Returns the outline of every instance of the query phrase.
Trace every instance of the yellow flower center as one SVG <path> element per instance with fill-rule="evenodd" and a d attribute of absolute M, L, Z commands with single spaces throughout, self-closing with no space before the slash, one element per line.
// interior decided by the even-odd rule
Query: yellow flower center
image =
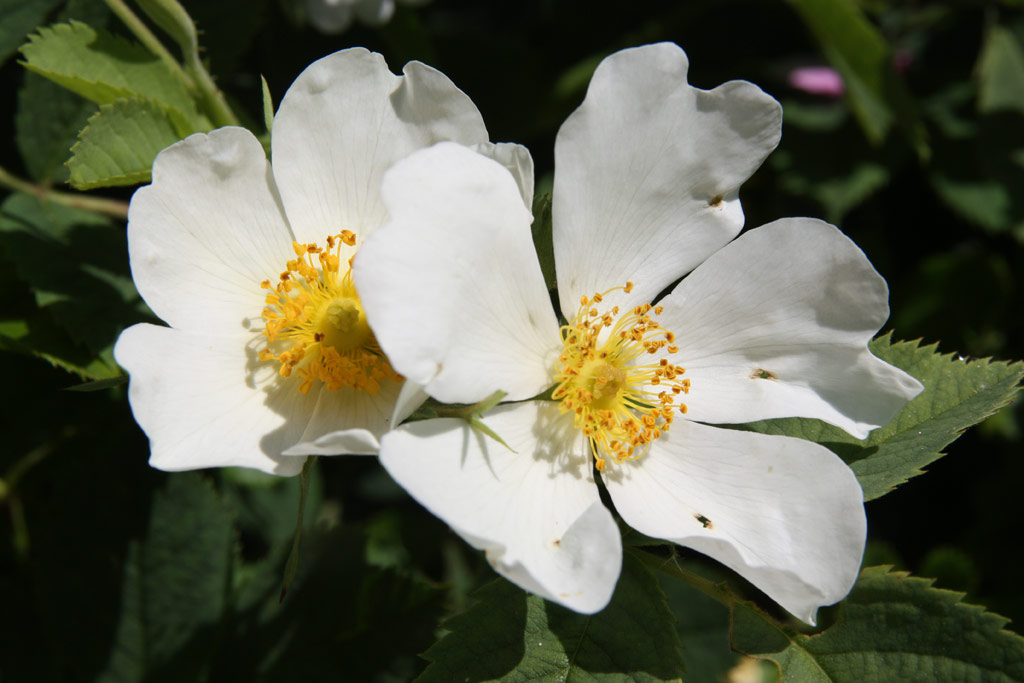
<path fill-rule="evenodd" d="M 552 398 L 559 401 L 561 413 L 573 412 L 575 426 L 588 437 L 596 468 L 604 471 L 607 457 L 618 463 L 643 457 L 651 442 L 669 430 L 675 411 L 685 414 L 688 408 L 680 399 L 690 391 L 690 380 L 680 378 L 686 371 L 663 357 L 656 362 L 644 363 L 642 357 L 656 354 L 663 349 L 669 354 L 677 353 L 674 333 L 661 327 L 654 317 L 661 314 L 663 308 L 642 304 L 621 315 L 618 306 L 602 313 L 597 307 L 607 295 L 616 290 L 631 291 L 633 286 L 628 281 L 624 287 L 617 287 L 589 298 L 584 296 L 575 318 L 562 328 L 563 349 L 558 361 Z"/>
<path fill-rule="evenodd" d="M 381 380 L 399 380 L 378 345 L 369 327 L 351 276 L 351 261 L 346 261 L 344 273 L 340 272 L 340 252 L 342 245 L 355 246 L 355 234 L 346 230 L 335 236 L 328 236 L 326 250 L 314 244 L 293 243 L 296 259 L 288 261 L 275 287 L 266 279 L 260 286 L 268 291 L 262 316 L 267 347 L 259 352 L 260 361 L 277 360 L 280 364 L 280 376 L 288 377 L 295 373 L 302 381 L 298 388 L 304 394 L 309 392 L 315 381 L 322 381 L 329 391 L 350 387 L 373 394 L 379 391 Z"/>

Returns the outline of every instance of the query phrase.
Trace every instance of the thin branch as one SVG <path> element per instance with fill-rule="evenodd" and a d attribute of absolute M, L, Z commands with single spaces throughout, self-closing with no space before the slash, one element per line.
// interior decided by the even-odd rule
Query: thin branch
<path fill-rule="evenodd" d="M 185 53 L 186 68 L 196 81 L 198 89 L 211 115 L 214 124 L 218 126 L 240 125 L 239 121 L 229 106 L 223 93 L 218 89 L 211 76 L 204 66 L 197 50 L 193 50 Z"/>
<path fill-rule="evenodd" d="M 54 190 L 34 184 L 16 177 L 0 166 L 0 186 L 14 191 L 21 192 L 37 197 L 41 200 L 111 216 L 123 220 L 127 219 L 128 213 L 128 203 L 122 201 Z"/>
<path fill-rule="evenodd" d="M 121 0 L 103 0 L 113 13 L 117 16 L 145 47 L 167 65 L 183 82 L 190 91 L 196 89 L 196 84 L 192 77 L 187 73 L 173 56 L 138 16 Z"/>

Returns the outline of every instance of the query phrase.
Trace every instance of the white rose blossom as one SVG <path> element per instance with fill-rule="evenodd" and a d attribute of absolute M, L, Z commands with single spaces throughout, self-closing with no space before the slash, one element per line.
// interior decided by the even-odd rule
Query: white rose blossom
<path fill-rule="evenodd" d="M 817 608 L 845 597 L 858 574 L 866 533 L 862 491 L 852 471 L 831 451 L 813 442 L 712 426 L 791 416 L 819 418 L 863 439 L 922 389 L 916 379 L 872 356 L 866 345 L 888 317 L 887 287 L 862 252 L 834 227 L 810 218 L 783 219 L 735 238 L 744 222 L 737 190 L 779 142 L 780 105 L 749 82 L 730 82 L 706 92 L 687 85 L 687 57 L 676 45 L 660 44 L 617 52 L 598 66 L 583 104 L 565 121 L 556 138 L 552 237 L 563 326 L 556 320 L 531 239 L 531 215 L 509 170 L 456 144 L 444 143 L 415 153 L 386 173 L 381 191 L 390 219 L 366 243 L 355 262 L 354 277 L 378 340 L 397 370 L 442 403 L 477 403 L 500 389 L 508 400 L 481 418 L 509 448 L 452 417 L 409 422 L 382 437 L 380 461 L 401 486 L 486 556 L 498 573 L 543 597 L 585 614 L 601 610 L 610 598 L 621 567 L 621 537 L 612 515 L 598 497 L 597 470 L 622 520 L 646 535 L 694 548 L 734 569 L 797 617 L 813 624 Z"/>
<path fill-rule="evenodd" d="M 153 165 L 152 184 L 135 192 L 129 208 L 128 240 L 133 278 L 142 298 L 169 327 L 141 323 L 122 332 L 114 357 L 130 374 L 129 400 L 135 417 L 150 439 L 152 465 L 165 471 L 238 465 L 283 475 L 297 474 L 309 454 L 375 453 L 380 435 L 415 408 L 417 391 L 407 391 L 376 345 L 352 283 L 350 259 L 364 238 L 381 225 L 386 214 L 378 191 L 383 173 L 397 160 L 441 140 L 454 140 L 511 161 L 524 156 L 512 146 L 490 145 L 482 118 L 471 100 L 438 71 L 415 61 L 406 65 L 402 76 L 393 75 L 380 55 L 353 48 L 320 59 L 302 72 L 283 98 L 273 124 L 271 166 L 258 139 L 245 129 L 230 127 L 192 136 L 160 152 Z"/>

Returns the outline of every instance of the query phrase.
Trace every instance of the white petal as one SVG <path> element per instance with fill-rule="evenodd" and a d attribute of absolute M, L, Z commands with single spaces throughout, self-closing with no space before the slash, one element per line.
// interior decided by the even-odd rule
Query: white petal
<path fill-rule="evenodd" d="M 610 598 L 621 567 L 621 539 L 613 518 L 601 502 L 591 474 L 590 459 L 569 417 L 559 415 L 556 404 L 529 402 L 497 408 L 484 417 L 484 422 L 507 442 L 514 453 L 455 418 L 412 422 L 383 437 L 380 460 L 395 480 L 431 512 L 441 518 L 473 546 L 483 550 L 495 570 L 518 585 L 579 612 L 592 613 L 604 608 Z"/>
<path fill-rule="evenodd" d="M 281 475 L 295 475 L 301 470 L 304 458 L 282 457 L 282 451 L 296 442 L 305 429 L 317 399 L 317 387 L 307 397 L 298 391 L 298 380 L 282 381 L 270 363 L 257 363 L 255 346 L 250 338 L 203 335 L 143 323 L 126 329 L 121 335 L 114 349 L 115 359 L 130 374 L 129 399 L 135 419 L 150 439 L 151 466 L 170 471 L 229 466 L 243 466 Z"/>
<path fill-rule="evenodd" d="M 558 326 L 533 247 L 529 214 L 511 175 L 500 164 L 452 142 L 415 153 L 395 166 L 385 177 L 382 191 L 390 214 L 388 224 L 365 242 L 353 264 L 354 277 L 369 323 L 396 372 L 424 386 L 431 396 L 448 403 L 473 403 L 501 390 L 513 401 L 533 397 L 551 385 L 551 366 L 559 346 Z"/>
<path fill-rule="evenodd" d="M 602 475 L 620 516 L 631 526 L 644 534 L 696 549 L 729 566 L 801 620 L 813 624 L 818 607 L 840 601 L 851 589 L 859 570 L 866 534 L 862 491 L 852 471 L 825 447 L 799 439 L 728 430 L 679 420 L 640 460 L 610 466 Z"/>
<path fill-rule="evenodd" d="M 753 84 L 735 80 L 708 92 L 687 85 L 687 57 L 678 46 L 664 43 L 620 51 L 605 59 L 595 71 L 584 102 L 563 124 L 556 139 L 553 207 L 555 256 L 563 315 L 571 318 L 581 297 L 634 281 L 634 300 L 647 301 L 729 241 L 740 231 L 743 221 L 737 188 L 755 171 L 780 140 L 781 107 Z"/>
<path fill-rule="evenodd" d="M 347 387 L 334 391 L 323 389 L 305 431 L 297 443 L 286 450 L 285 455 L 313 455 L 376 454 L 379 449 L 379 438 L 392 427 L 392 419 L 402 386 L 402 382 L 381 381 L 379 391 L 373 394 Z"/>
<path fill-rule="evenodd" d="M 365 455 L 376 454 L 379 450 L 379 435 L 362 428 L 349 429 L 333 431 L 299 443 L 285 450 L 282 455 L 291 456 L 304 456 L 308 455 L 329 456 L 344 454 Z"/>
<path fill-rule="evenodd" d="M 471 149 L 500 163 L 513 175 L 527 208 L 532 211 L 534 195 L 534 164 L 529 150 L 524 146 L 513 143 L 492 143 L 488 142 L 472 145 Z"/>
<path fill-rule="evenodd" d="M 472 144 L 489 139 L 481 117 L 471 100 L 439 72 L 418 62 L 407 63 L 402 77 L 392 74 L 382 56 L 355 47 L 320 59 L 302 72 L 284 96 L 274 122 L 272 139 L 273 167 L 290 222 L 300 242 L 323 242 L 326 236 L 347 228 L 363 239 L 383 222 L 386 214 L 378 192 L 382 176 L 389 167 L 412 152 L 446 139 Z"/>
<path fill-rule="evenodd" d="M 835 228 L 816 219 L 783 219 L 746 233 L 702 264 L 661 302 L 666 307 L 660 322 L 676 333 L 679 350 L 675 362 L 685 367 L 693 388 L 686 401 L 690 420 L 718 423 L 740 423 L 776 417 L 801 416 L 821 419 L 864 439 L 870 430 L 885 424 L 922 388 L 920 383 L 902 371 L 872 356 L 866 346 L 888 317 L 887 286 L 858 247 Z"/>
<path fill-rule="evenodd" d="M 286 260 L 294 257 L 291 234 L 279 205 L 266 157 L 258 140 L 245 129 L 230 127 L 188 137 L 160 152 L 153 163 L 152 184 L 137 190 L 129 207 L 128 241 L 133 278 L 142 297 L 157 315 L 175 328 L 206 334 L 240 335 L 261 314 L 265 293 L 259 283 L 283 271 Z"/>
<path fill-rule="evenodd" d="M 398 398 L 397 398 L 391 420 L 393 425 L 399 425 L 407 418 L 413 414 L 424 402 L 428 397 L 423 386 L 415 382 L 405 380 L 402 384 Z"/>

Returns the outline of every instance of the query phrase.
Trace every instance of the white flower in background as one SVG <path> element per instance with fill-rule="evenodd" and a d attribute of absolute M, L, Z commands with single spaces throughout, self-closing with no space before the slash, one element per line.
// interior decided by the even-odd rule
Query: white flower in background
<path fill-rule="evenodd" d="M 258 140 L 246 129 L 230 127 L 192 136 L 160 152 L 153 165 L 152 184 L 135 192 L 129 210 L 128 240 L 133 278 L 143 299 L 170 327 L 142 324 L 127 329 L 118 340 L 114 357 L 130 374 L 129 398 L 135 418 L 150 438 L 152 466 L 168 470 L 240 465 L 283 475 L 298 473 L 307 454 L 375 453 L 380 435 L 410 411 L 415 391 L 399 396 L 403 383 L 382 355 L 366 322 L 350 273 L 350 259 L 364 238 L 381 225 L 386 215 L 379 193 L 381 176 L 397 159 L 442 140 L 454 140 L 495 154 L 516 157 L 510 146 L 488 145 L 485 125 L 471 100 L 438 71 L 417 62 L 406 64 L 403 77 L 392 74 L 380 55 L 352 48 L 310 64 L 288 90 L 273 121 L 272 168 Z"/>
<path fill-rule="evenodd" d="M 362 23 L 371 26 L 381 26 L 389 22 L 395 12 L 396 0 L 306 0 L 306 8 L 310 22 L 318 31 L 331 34 L 344 32 L 356 18 Z M 397 0 L 399 4 L 411 6 L 421 6 L 428 4 L 431 0 Z"/>
<path fill-rule="evenodd" d="M 813 442 L 710 426 L 788 416 L 817 417 L 860 437 L 887 421 L 922 388 L 912 377 L 870 355 L 866 344 L 888 317 L 887 287 L 860 250 L 834 227 L 812 219 L 784 219 L 736 237 L 744 222 L 737 191 L 780 140 L 779 104 L 748 82 L 731 82 L 706 92 L 686 84 L 687 58 L 676 45 L 660 44 L 615 53 L 597 68 L 582 106 L 563 124 L 556 141 L 553 242 L 563 326 L 556 321 L 531 241 L 531 217 L 507 169 L 456 144 L 441 144 L 400 161 L 384 178 L 382 194 L 391 218 L 364 246 L 353 268 L 369 320 L 395 368 L 441 402 L 474 403 L 501 389 L 510 402 L 484 414 L 483 421 L 509 445 L 509 450 L 454 418 L 411 422 L 383 436 L 380 455 L 383 465 L 412 495 L 485 555 L 497 571 L 526 589 L 581 612 L 596 612 L 610 600 L 621 565 L 621 535 L 594 482 L 597 469 L 620 516 L 639 532 L 700 550 L 737 571 L 798 617 L 812 623 L 818 607 L 842 599 L 857 576 L 866 533 L 862 492 L 851 470 L 829 450 Z M 648 305 L 686 274 L 666 297 Z M 551 390 L 550 400 L 529 400 Z"/>

